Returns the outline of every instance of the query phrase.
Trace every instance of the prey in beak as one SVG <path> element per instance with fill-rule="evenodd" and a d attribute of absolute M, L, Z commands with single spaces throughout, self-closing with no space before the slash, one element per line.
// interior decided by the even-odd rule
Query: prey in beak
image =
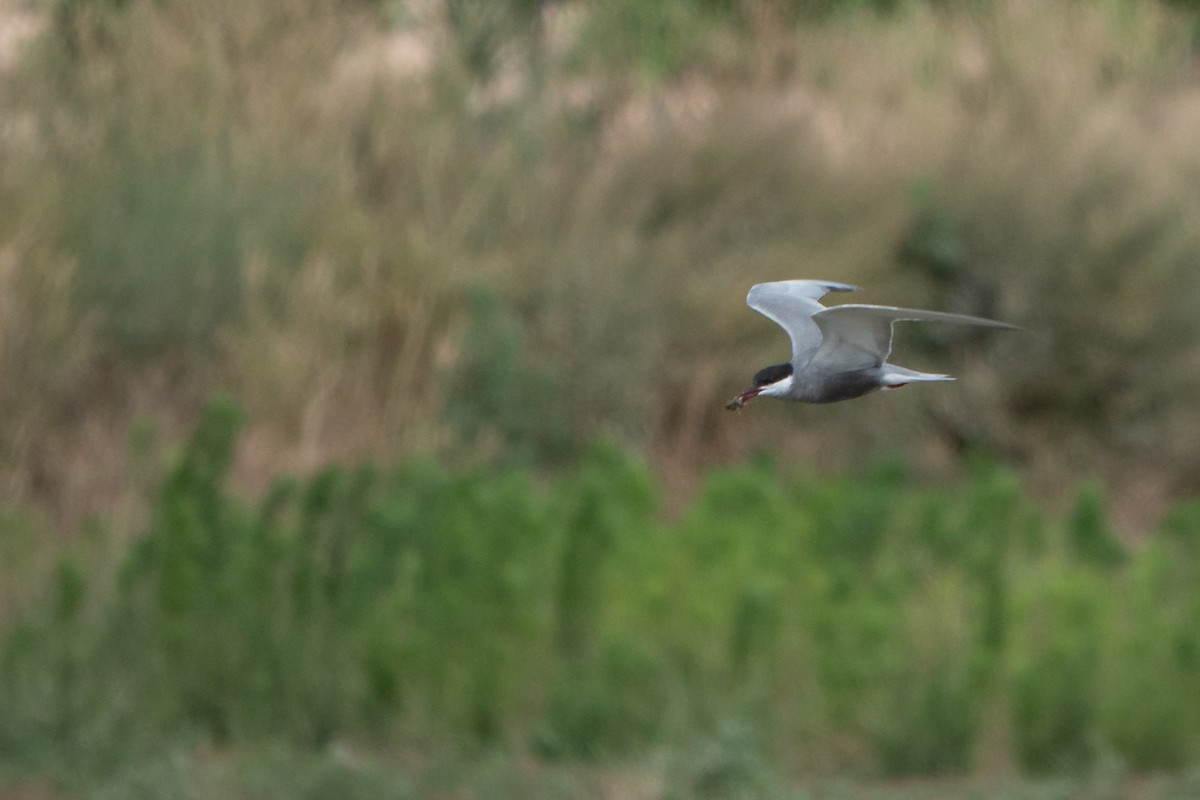
<path fill-rule="evenodd" d="M 725 405 L 726 410 L 739 410 L 745 405 L 746 401 L 757 396 L 761 390 L 760 387 L 750 387 L 744 391 Z"/>
<path fill-rule="evenodd" d="M 770 396 L 782 395 L 791 387 L 793 378 L 793 367 L 791 363 L 785 363 L 766 367 L 759 371 L 753 378 L 753 385 L 744 391 L 725 405 L 726 410 L 740 410 L 747 401 L 762 394 Z"/>

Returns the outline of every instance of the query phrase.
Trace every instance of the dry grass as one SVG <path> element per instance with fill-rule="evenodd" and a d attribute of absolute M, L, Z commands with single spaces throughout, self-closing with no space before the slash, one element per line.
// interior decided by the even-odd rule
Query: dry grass
<path fill-rule="evenodd" d="M 786 28 L 771 4 L 748 4 L 750 24 L 738 27 L 678 16 L 666 22 L 691 35 L 686 47 L 659 51 L 668 38 L 632 38 L 643 49 L 613 48 L 585 5 L 557 5 L 543 18 L 536 59 L 523 50 L 524 34 L 499 48 L 488 75 L 473 74 L 455 48 L 460 36 L 437 3 L 396 3 L 389 23 L 367 3 L 105 3 L 63 3 L 18 64 L 7 59 L 0 137 L 0 198 L 22 212 L 0 223 L 2 472 L 5 497 L 46 506 L 66 525 L 131 502 L 125 473 L 131 424 L 149 416 L 169 441 L 213 390 L 233 391 L 252 419 L 238 475 L 252 487 L 281 470 L 308 470 L 330 461 L 389 460 L 417 452 L 469 457 L 443 413 L 447 379 L 463 361 L 471 287 L 490 287 L 521 324 L 526 363 L 558 376 L 543 402 L 564 414 L 578 439 L 613 433 L 652 454 L 681 494 L 701 468 L 767 447 L 826 468 L 860 465 L 885 452 L 906 452 L 933 474 L 955 469 L 962 450 L 987 449 L 1028 465 L 1033 483 L 1052 496 L 1084 472 L 1104 475 L 1133 525 L 1156 512 L 1150 499 L 1194 491 L 1200 236 L 1194 227 L 1200 161 L 1193 146 L 1200 96 L 1181 18 L 1159 5 L 1005 2 L 974 14 L 915 6 L 889 18 L 860 15 Z M 824 408 L 753 408 L 734 418 L 720 409 L 757 366 L 784 355 L 783 337 L 739 300 L 756 280 L 801 276 L 851 280 L 869 288 L 862 298 L 997 315 L 1030 328 L 1028 336 L 965 338 L 955 330 L 902 338 L 901 363 L 950 370 L 961 382 Z"/>

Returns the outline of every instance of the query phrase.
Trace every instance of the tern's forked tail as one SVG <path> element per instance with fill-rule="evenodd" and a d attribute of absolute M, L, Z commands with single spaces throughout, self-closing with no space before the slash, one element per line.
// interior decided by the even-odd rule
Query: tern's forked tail
<path fill-rule="evenodd" d="M 889 389 L 899 388 L 909 383 L 914 382 L 955 381 L 954 377 L 943 374 L 924 373 L 886 363 L 882 365 L 880 377 L 882 388 Z"/>

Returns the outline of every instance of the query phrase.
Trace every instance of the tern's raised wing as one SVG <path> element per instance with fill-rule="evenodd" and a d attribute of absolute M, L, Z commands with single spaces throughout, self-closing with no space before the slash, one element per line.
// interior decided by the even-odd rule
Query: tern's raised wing
<path fill-rule="evenodd" d="M 798 371 L 810 361 L 821 346 L 822 331 L 813 320 L 813 315 L 827 310 L 817 301 L 829 291 L 855 291 L 858 287 L 847 284 L 814 280 L 787 280 L 756 284 L 752 286 L 747 296 L 747 305 L 762 314 L 783 328 L 791 339 L 794 369 Z"/>
<path fill-rule="evenodd" d="M 847 304 L 822 309 L 814 314 L 811 321 L 821 332 L 820 347 L 811 360 L 813 366 L 820 366 L 841 371 L 865 368 L 882 364 L 890 353 L 892 342 L 892 324 L 896 321 L 919 321 L 942 322 L 1014 330 L 1018 328 L 1010 324 L 968 315 L 873 305 Z"/>

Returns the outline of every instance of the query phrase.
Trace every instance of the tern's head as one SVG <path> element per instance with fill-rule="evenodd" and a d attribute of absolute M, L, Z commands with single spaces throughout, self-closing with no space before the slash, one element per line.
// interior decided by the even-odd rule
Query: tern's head
<path fill-rule="evenodd" d="M 765 367 L 755 374 L 752 386 L 744 391 L 730 403 L 730 407 L 741 407 L 748 400 L 759 396 L 772 397 L 782 397 L 787 395 L 793 385 L 793 368 L 791 363 L 784 363 Z"/>

